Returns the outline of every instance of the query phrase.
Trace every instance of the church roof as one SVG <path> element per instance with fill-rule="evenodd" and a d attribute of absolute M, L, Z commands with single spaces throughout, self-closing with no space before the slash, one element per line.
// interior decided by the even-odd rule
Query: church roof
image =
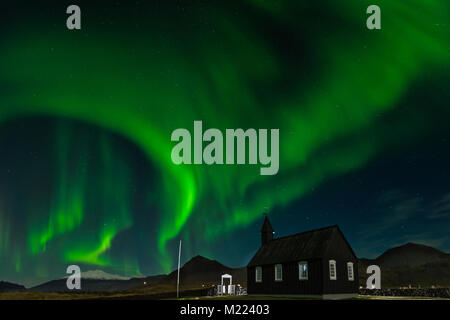
<path fill-rule="evenodd" d="M 327 227 L 278 238 L 276 238 L 266 244 L 262 245 L 255 255 L 249 263 L 248 266 L 262 265 L 304 260 L 323 257 L 327 249 L 335 234 L 338 233 L 343 237 L 342 233 L 337 225 Z"/>

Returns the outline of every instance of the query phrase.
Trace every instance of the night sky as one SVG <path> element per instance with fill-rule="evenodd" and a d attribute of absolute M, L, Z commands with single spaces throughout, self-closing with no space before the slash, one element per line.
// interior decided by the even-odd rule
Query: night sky
<path fill-rule="evenodd" d="M 350 0 L 342 2 L 330 1 L 198 1 L 81 1 L 32 1 L 0 5 L 0 279 L 30 285 L 63 276 L 68 264 L 79 264 L 83 271 L 98 269 L 131 277 L 172 271 L 176 266 L 178 240 L 183 240 L 182 262 L 199 254 L 233 267 L 245 266 L 260 244 L 260 231 L 264 212 L 268 212 L 277 237 L 338 223 L 359 257 L 374 258 L 388 248 L 408 242 L 427 244 L 450 253 L 450 89 L 450 2 L 443 0 L 376 1 L 382 11 L 382 30 L 368 31 L 365 10 L 373 1 Z M 204 128 L 280 128 L 280 169 L 276 176 L 260 176 L 259 165 L 174 165 L 171 160 L 171 132 L 179 127 L 193 130 L 193 120 L 202 120 Z M 70 31 L 66 28 L 66 6 L 76 3 L 82 10 L 82 30 Z"/>

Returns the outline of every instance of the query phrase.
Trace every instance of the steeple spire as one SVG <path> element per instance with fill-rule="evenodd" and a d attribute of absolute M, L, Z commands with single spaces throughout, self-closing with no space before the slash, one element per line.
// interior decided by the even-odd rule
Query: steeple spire
<path fill-rule="evenodd" d="M 261 240 L 263 246 L 273 240 L 273 238 L 274 232 L 270 222 L 267 216 L 267 214 L 265 214 L 265 218 L 261 231 Z"/>

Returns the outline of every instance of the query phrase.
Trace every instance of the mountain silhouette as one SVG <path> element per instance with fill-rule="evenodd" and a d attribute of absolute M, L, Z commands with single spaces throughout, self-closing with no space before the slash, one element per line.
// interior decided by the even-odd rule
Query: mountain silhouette
<path fill-rule="evenodd" d="M 388 250 L 378 257 L 377 260 L 379 264 L 385 267 L 389 267 L 410 266 L 410 267 L 419 266 L 431 263 L 438 263 L 450 259 L 450 255 L 431 247 L 424 245 L 412 243 L 407 243 L 407 244 L 397 247 Z"/>
<path fill-rule="evenodd" d="M 16 292 L 25 291 L 26 289 L 24 286 L 8 282 L 0 281 L 0 292 Z"/>
<path fill-rule="evenodd" d="M 199 255 L 194 257 L 184 264 L 180 269 L 180 291 L 198 289 L 205 289 L 221 283 L 221 277 L 223 274 L 227 274 L 231 275 L 233 284 L 246 287 L 246 267 L 238 268 L 231 268 L 224 265 L 217 261 L 206 258 Z M 147 285 L 134 289 L 132 293 L 151 295 L 167 292 L 176 292 L 177 286 L 178 270 L 175 270 L 153 285 Z M 225 280 L 223 284 L 229 284 L 229 280 Z"/>
<path fill-rule="evenodd" d="M 230 274 L 233 278 L 233 284 L 241 284 L 246 283 L 246 268 L 232 268 L 225 266 L 217 261 L 206 258 L 198 255 L 189 260 L 180 270 L 180 281 L 182 284 L 193 285 L 197 284 L 208 285 L 217 284 L 221 282 L 221 276 L 224 274 Z M 176 270 L 171 273 L 168 276 L 164 281 L 169 282 L 176 282 L 178 272 Z"/>
<path fill-rule="evenodd" d="M 85 274 L 92 277 L 90 278 L 81 278 L 81 292 L 111 292 L 128 290 L 146 285 L 154 284 L 155 283 L 166 277 L 166 275 L 162 275 L 139 278 L 132 278 L 127 280 L 115 279 L 111 279 L 112 275 L 108 276 L 104 273 L 95 272 L 95 273 L 90 272 Z M 62 279 L 53 280 L 31 288 L 27 291 L 38 292 L 68 292 L 72 291 L 67 288 L 67 277 Z M 102 278 L 92 278 L 94 275 L 104 277 Z M 106 276 L 110 279 L 105 279 Z"/>
<path fill-rule="evenodd" d="M 425 287 L 436 286 L 445 287 L 450 286 L 450 254 L 445 253 L 432 247 L 420 244 L 408 243 L 407 244 L 389 249 L 375 259 L 359 259 L 359 263 L 360 285 L 365 287 L 365 282 L 368 276 L 366 273 L 367 266 L 372 265 L 378 265 L 381 269 L 381 285 L 386 288 L 393 287 L 417 286 Z"/>
<path fill-rule="evenodd" d="M 383 288 L 393 288 L 407 286 L 416 286 L 428 287 L 432 286 L 443 287 L 450 287 L 450 255 L 429 246 L 412 243 L 407 244 L 389 249 L 375 259 L 359 259 L 359 273 L 360 285 L 364 287 L 368 276 L 366 272 L 367 266 L 375 264 L 381 267 L 381 282 Z M 178 270 L 174 270 L 171 274 L 128 279 L 120 276 L 108 274 L 100 270 L 85 272 L 82 281 L 82 292 L 113 292 L 120 291 L 138 294 L 151 294 L 163 292 L 176 292 Z M 189 260 L 180 269 L 180 290 L 187 290 L 211 287 L 220 283 L 222 274 L 230 274 L 233 278 L 233 283 L 246 287 L 247 281 L 246 267 L 238 268 L 230 268 L 217 261 L 198 255 Z M 65 292 L 69 291 L 66 286 L 66 277 L 44 283 L 29 289 L 22 286 L 6 282 L 0 282 L 0 292 L 22 291 L 43 292 Z"/>

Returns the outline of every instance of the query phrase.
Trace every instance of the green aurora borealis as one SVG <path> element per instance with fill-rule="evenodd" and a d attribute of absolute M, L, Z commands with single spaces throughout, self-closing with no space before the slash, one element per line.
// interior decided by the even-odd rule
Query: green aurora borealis
<path fill-rule="evenodd" d="M 112 268 L 130 276 L 139 274 L 143 266 L 130 246 L 139 241 L 157 262 L 150 273 L 169 272 L 175 266 L 174 244 L 183 238 L 188 254 L 211 254 L 218 238 L 244 230 L 259 220 L 263 211 L 281 210 L 334 178 L 362 168 L 375 158 L 398 146 L 412 145 L 437 128 L 436 119 L 450 119 L 448 95 L 432 101 L 415 90 L 424 83 L 433 89 L 431 97 L 448 91 L 450 58 L 450 2 L 443 0 L 376 1 L 382 9 L 382 31 L 370 31 L 365 28 L 367 1 L 322 1 L 320 6 L 312 1 L 274 1 L 251 0 L 222 2 L 188 1 L 149 1 L 145 4 L 79 4 L 82 10 L 82 31 L 68 31 L 65 27 L 65 4 L 42 6 L 36 14 L 37 5 L 30 5 L 26 11 L 12 7 L 4 11 L 0 49 L 0 127 L 27 119 L 53 119 L 55 126 L 49 148 L 52 181 L 44 182 L 47 191 L 41 191 L 39 180 L 25 184 L 20 199 L 23 220 L 20 229 L 14 218 L 14 201 L 0 196 L 0 272 L 11 277 L 14 272 L 25 272 L 27 277 L 52 277 L 52 265 L 75 263 Z M 276 176 L 260 176 L 258 166 L 177 166 L 172 163 L 170 133 L 177 128 L 192 128 L 193 120 L 202 120 L 205 127 L 226 128 L 280 128 L 280 170 Z M 111 252 L 123 232 L 142 222 L 136 217 L 133 194 L 128 184 L 140 179 L 123 144 L 133 144 L 144 156 L 153 180 L 144 190 L 152 235 L 141 240 L 128 240 L 115 253 Z M 437 106 L 432 116 L 426 105 L 415 107 L 414 112 L 397 114 L 398 105 L 412 103 L 411 94 L 418 94 L 417 99 Z"/>

